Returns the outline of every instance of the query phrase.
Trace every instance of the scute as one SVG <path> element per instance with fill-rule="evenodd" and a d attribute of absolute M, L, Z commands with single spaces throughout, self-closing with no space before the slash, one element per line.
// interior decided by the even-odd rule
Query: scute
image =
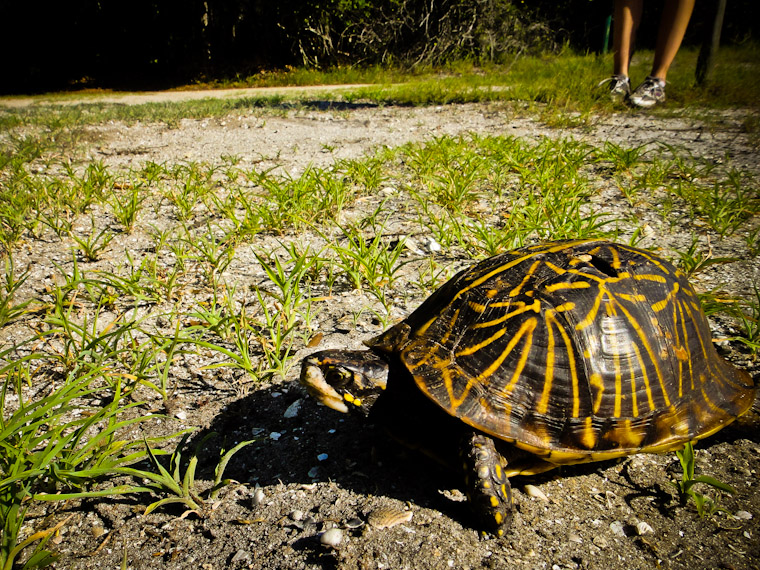
<path fill-rule="evenodd" d="M 749 375 L 720 359 L 712 345 L 709 328 L 697 297 L 684 275 L 664 259 L 644 250 L 597 240 L 555 242 L 523 248 L 492 257 L 456 275 L 402 322 L 369 343 L 376 351 L 397 354 L 421 391 L 451 415 L 480 430 L 513 443 L 554 463 L 571 463 L 609 458 L 641 451 L 659 452 L 677 448 L 687 441 L 707 437 L 746 411 L 752 405 L 755 389 Z"/>

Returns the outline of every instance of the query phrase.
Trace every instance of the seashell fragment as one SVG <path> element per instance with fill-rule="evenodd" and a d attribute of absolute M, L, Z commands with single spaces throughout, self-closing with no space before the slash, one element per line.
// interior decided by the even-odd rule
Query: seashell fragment
<path fill-rule="evenodd" d="M 382 506 L 370 512 L 368 519 L 370 526 L 379 530 L 390 528 L 399 524 L 410 522 L 413 516 L 413 512 L 402 508 L 391 506 Z"/>

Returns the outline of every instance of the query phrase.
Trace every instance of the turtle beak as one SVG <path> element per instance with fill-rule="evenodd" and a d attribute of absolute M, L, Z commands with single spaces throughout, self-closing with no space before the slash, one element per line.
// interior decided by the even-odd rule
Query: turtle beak
<path fill-rule="evenodd" d="M 307 359 L 302 366 L 300 381 L 307 389 L 310 394 L 323 404 L 337 411 L 344 413 L 348 413 L 349 409 L 345 402 L 343 397 L 331 386 L 326 381 L 323 372 L 318 364 Z"/>

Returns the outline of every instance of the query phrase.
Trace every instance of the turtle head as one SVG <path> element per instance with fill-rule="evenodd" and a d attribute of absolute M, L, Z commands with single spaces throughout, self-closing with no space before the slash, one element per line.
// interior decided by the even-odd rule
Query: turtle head
<path fill-rule="evenodd" d="M 355 410 L 367 415 L 375 401 L 385 388 L 388 376 L 388 363 L 371 351 L 353 351 L 325 350 L 311 355 L 303 360 L 300 379 L 311 395 L 327 406 L 344 413 Z"/>

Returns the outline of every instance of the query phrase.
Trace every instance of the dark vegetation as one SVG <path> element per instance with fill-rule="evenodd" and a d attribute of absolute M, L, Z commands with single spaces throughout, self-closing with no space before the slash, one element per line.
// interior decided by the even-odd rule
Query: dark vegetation
<path fill-rule="evenodd" d="M 132 90 L 169 87 L 196 82 L 246 80 L 260 71 L 299 66 L 324 68 L 350 65 L 441 66 L 456 60 L 499 62 L 522 54 L 556 51 L 566 46 L 581 52 L 602 50 L 606 21 L 612 9 L 612 0 L 521 1 L 503 0 L 309 0 L 136 0 L 129 2 L 82 1 L 52 3 L 43 8 L 35 2 L 3 1 L 0 23 L 0 47 L 6 58 L 0 93 L 26 93 L 67 89 L 103 88 Z M 723 30 L 723 43 L 740 43 L 757 37 L 758 21 L 745 15 L 753 11 L 754 0 L 737 0 L 729 2 Z M 661 3 L 651 2 L 645 4 L 645 20 L 639 35 L 640 47 L 652 47 Z M 685 43 L 697 44 L 709 20 L 712 2 L 699 2 Z"/>

